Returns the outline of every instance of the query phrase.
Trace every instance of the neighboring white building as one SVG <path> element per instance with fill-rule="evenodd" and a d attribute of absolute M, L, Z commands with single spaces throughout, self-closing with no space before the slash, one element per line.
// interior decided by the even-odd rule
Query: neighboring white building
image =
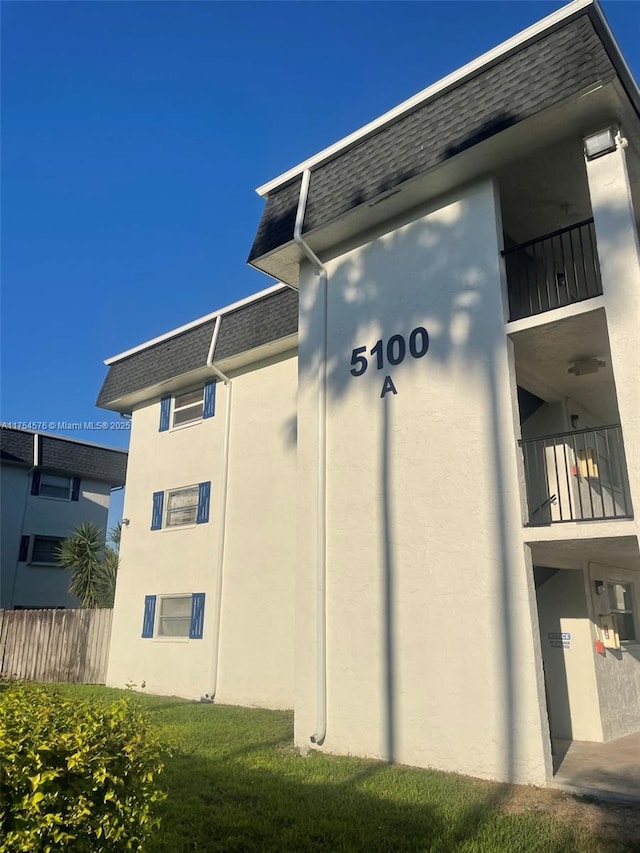
<path fill-rule="evenodd" d="M 640 560 L 637 513 L 640 506 L 640 252 L 640 95 L 598 6 L 578 0 L 260 189 L 267 205 L 248 261 L 283 284 L 112 359 L 98 404 L 133 415 L 122 568 L 118 582 L 109 673 L 110 685 L 145 681 L 152 692 L 295 709 L 295 743 L 496 779 L 541 783 L 550 777 L 553 739 L 604 741 L 640 730 Z"/>
<path fill-rule="evenodd" d="M 32 431 L 3 427 L 0 431 L 0 541 L 0 609 L 77 607 L 77 599 L 69 593 L 70 575 L 56 564 L 56 551 L 61 542 L 72 534 L 77 526 L 84 522 L 93 522 L 99 529 L 106 530 L 111 488 L 124 486 L 127 463 L 127 451 Z"/>

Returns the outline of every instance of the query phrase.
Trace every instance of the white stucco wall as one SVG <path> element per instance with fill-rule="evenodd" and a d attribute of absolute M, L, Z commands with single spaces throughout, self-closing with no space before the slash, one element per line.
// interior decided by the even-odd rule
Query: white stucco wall
<path fill-rule="evenodd" d="M 589 617 L 583 571 L 562 569 L 538 588 L 537 595 L 542 649 L 550 718 L 551 737 L 570 740 L 602 741 L 602 732 L 594 659 L 591 621 Z M 563 644 L 561 634 L 567 635 Z"/>
<path fill-rule="evenodd" d="M 292 708 L 294 700 L 294 630 L 296 531 L 296 430 L 297 357 L 289 353 L 233 376 L 232 437 L 230 453 L 229 486 L 221 630 L 220 667 L 217 700 L 231 704 L 258 705 L 274 708 Z"/>
<path fill-rule="evenodd" d="M 160 404 L 157 400 L 137 409 L 133 415 L 124 516 L 131 521 L 123 532 L 107 683 L 119 687 L 129 682 L 144 683 L 149 692 L 196 699 L 212 691 L 211 677 L 214 621 L 215 564 L 218 545 L 220 494 L 226 396 L 224 384 L 217 383 L 216 416 L 176 430 L 158 432 Z M 273 707 L 293 706 L 293 632 L 295 505 L 295 437 L 290 428 L 295 419 L 296 357 L 291 352 L 233 375 L 228 502 L 223 576 L 219 670 L 216 701 Z M 206 594 L 203 639 L 141 639 L 145 595 L 199 593 Z M 151 531 L 152 493 L 211 480 L 210 520 L 207 524 Z"/>
<path fill-rule="evenodd" d="M 7 547 L 7 570 L 3 569 L 3 587 L 5 576 L 14 578 L 3 592 L 3 601 L 6 607 L 77 607 L 77 599 L 68 592 L 70 577 L 66 571 L 55 566 L 43 567 L 17 561 L 20 536 L 29 535 L 33 545 L 33 536 L 69 537 L 81 522 L 92 522 L 101 529 L 106 528 L 110 495 L 110 485 L 82 477 L 79 501 L 61 500 L 31 495 L 31 474 L 23 470 L 12 469 L 7 466 L 3 471 L 3 487 L 8 484 L 7 504 L 11 505 L 9 514 L 5 516 L 3 506 L 3 567 Z M 7 534 L 7 541 L 5 545 L 5 530 Z"/>
<path fill-rule="evenodd" d="M 638 517 L 640 510 L 640 380 L 640 348 L 637 343 L 640 326 L 640 250 L 635 222 L 626 163 L 627 150 L 619 145 L 616 151 L 586 163 L 603 289 L 603 298 L 609 330 L 609 342 L 628 470 L 631 499 L 635 513 L 634 532 L 639 533 Z"/>
<path fill-rule="evenodd" d="M 416 215 L 414 220 L 328 261 L 327 542 L 327 734 L 322 748 L 332 752 L 362 754 L 493 778 L 543 783 L 549 766 L 541 662 L 535 651 L 537 629 L 531 577 L 521 542 L 521 501 L 516 446 L 514 365 L 505 335 L 499 237 L 501 229 L 493 185 L 489 181 L 469 188 Z M 309 268 L 301 269 L 298 430 L 299 560 L 296 647 L 296 743 L 305 748 L 316 727 L 316 607 L 317 365 L 321 324 L 317 278 Z M 417 325 L 427 328 L 431 342 L 427 356 L 379 370 L 369 353 L 377 340 L 410 333 Z M 352 349 L 365 345 L 370 364 L 363 376 L 350 376 Z M 391 376 L 398 393 L 380 397 L 386 375 Z"/>

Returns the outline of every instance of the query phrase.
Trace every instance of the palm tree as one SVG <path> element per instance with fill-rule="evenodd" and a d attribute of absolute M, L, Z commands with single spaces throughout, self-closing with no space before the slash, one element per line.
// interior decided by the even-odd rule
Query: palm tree
<path fill-rule="evenodd" d="M 120 523 L 110 531 L 106 542 L 103 531 L 91 522 L 84 522 L 77 527 L 72 536 L 63 541 L 58 551 L 58 564 L 71 572 L 70 592 L 79 598 L 81 607 L 90 608 L 113 608 L 117 572 L 119 561 L 119 548 L 121 528 Z"/>

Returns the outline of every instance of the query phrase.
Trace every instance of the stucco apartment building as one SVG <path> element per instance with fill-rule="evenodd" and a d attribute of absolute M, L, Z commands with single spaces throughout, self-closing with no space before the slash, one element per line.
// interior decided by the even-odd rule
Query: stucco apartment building
<path fill-rule="evenodd" d="M 61 608 L 78 606 L 77 599 L 69 593 L 70 575 L 57 565 L 56 552 L 61 542 L 72 534 L 78 525 L 84 522 L 93 522 L 99 529 L 106 530 L 111 490 L 124 485 L 126 476 L 127 451 L 25 429 L 3 427 L 0 432 L 0 609 Z"/>
<path fill-rule="evenodd" d="M 145 681 L 150 691 L 248 705 L 294 708 L 296 744 L 519 782 L 544 783 L 550 776 L 553 739 L 607 741 L 640 729 L 640 560 L 637 513 L 640 506 L 640 257 L 640 95 L 598 5 L 578 0 L 258 190 L 266 205 L 248 262 L 279 282 L 259 294 L 111 359 L 98 404 L 133 417 L 122 570 L 118 580 L 108 682 Z"/>

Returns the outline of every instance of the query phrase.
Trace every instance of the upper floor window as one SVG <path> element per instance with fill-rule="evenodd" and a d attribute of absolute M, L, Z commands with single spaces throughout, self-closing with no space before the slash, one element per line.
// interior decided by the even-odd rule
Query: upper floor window
<path fill-rule="evenodd" d="M 79 501 L 80 487 L 81 482 L 80 478 L 57 474 L 37 470 L 33 473 L 31 493 L 33 495 L 68 501 L 68 500 Z"/>
<path fill-rule="evenodd" d="M 204 388 L 183 394 L 175 397 L 173 411 L 172 426 L 177 426 L 201 420 L 203 415 L 204 397 Z"/>
<path fill-rule="evenodd" d="M 40 495 L 50 497 L 66 500 L 70 500 L 72 485 L 72 477 L 49 474 L 43 472 L 41 476 L 40 485 Z"/>
<path fill-rule="evenodd" d="M 215 392 L 216 384 L 215 380 L 211 380 L 199 388 L 175 395 L 167 395 L 160 400 L 160 412 L 159 431 L 163 431 L 201 422 L 199 421 L 215 416 Z"/>
<path fill-rule="evenodd" d="M 39 565 L 54 566 L 58 565 L 58 550 L 65 539 L 58 537 L 48 537 L 34 536 L 30 563 Z"/>

